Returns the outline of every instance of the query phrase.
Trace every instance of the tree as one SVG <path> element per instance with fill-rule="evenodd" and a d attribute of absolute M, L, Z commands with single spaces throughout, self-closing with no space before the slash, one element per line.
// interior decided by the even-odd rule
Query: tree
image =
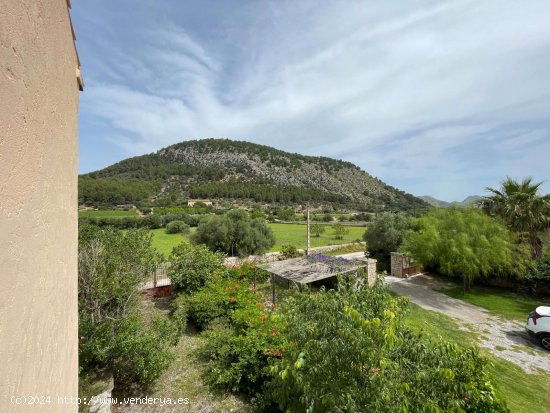
<path fill-rule="evenodd" d="M 312 224 L 310 230 L 311 228 L 311 233 L 316 237 L 320 237 L 321 234 L 325 232 L 325 226 L 320 224 Z"/>
<path fill-rule="evenodd" d="M 345 228 L 342 224 L 339 223 L 332 226 L 334 233 L 335 239 L 343 239 L 345 235 L 349 233 L 349 229 Z"/>
<path fill-rule="evenodd" d="M 271 230 L 262 218 L 251 219 L 245 211 L 237 209 L 233 209 L 222 216 L 212 216 L 204 219 L 199 225 L 196 232 L 192 238 L 194 242 L 205 244 L 212 250 L 240 256 L 247 256 L 253 254 L 261 254 L 265 252 L 275 244 L 275 239 Z"/>
<path fill-rule="evenodd" d="M 402 243 L 405 232 L 410 228 L 411 223 L 411 219 L 408 215 L 401 213 L 382 212 L 376 215 L 368 227 L 363 236 L 364 241 L 366 241 L 367 247 L 371 257 L 378 260 L 380 269 L 385 269 L 389 268 L 390 258 L 390 253 L 398 250 Z"/>
<path fill-rule="evenodd" d="M 224 255 L 220 253 L 211 251 L 204 245 L 195 245 L 182 243 L 173 248 L 169 260 L 171 264 L 169 268 L 169 276 L 173 283 L 177 289 L 187 294 L 192 294 L 213 280 L 216 276 L 220 276 L 225 272 L 226 268 L 223 263 L 224 261 Z"/>
<path fill-rule="evenodd" d="M 509 275 L 521 270 L 523 261 L 520 252 L 516 251 L 511 235 L 507 228 L 497 220 L 486 215 L 481 211 L 474 209 L 447 208 L 449 209 L 435 209 L 429 213 L 417 219 L 414 224 L 414 229 L 406 233 L 403 246 L 403 250 L 411 255 L 422 265 L 445 275 L 462 279 L 464 291 L 468 289 L 474 280 L 481 277 Z"/>
<path fill-rule="evenodd" d="M 190 229 L 189 225 L 182 221 L 177 220 L 171 222 L 166 225 L 166 229 L 165 230 L 167 234 L 185 234 L 189 233 Z"/>
<path fill-rule="evenodd" d="M 540 260 L 542 257 L 543 243 L 540 237 L 541 232 L 550 227 L 550 195 L 540 195 L 540 188 L 543 182 L 533 183 L 531 178 L 526 178 L 519 182 L 508 177 L 501 184 L 501 188 L 497 190 L 489 187 L 485 189 L 493 195 L 485 197 L 478 201 L 478 205 L 490 215 L 500 217 L 510 229 L 524 236 L 531 247 L 533 259 Z"/>

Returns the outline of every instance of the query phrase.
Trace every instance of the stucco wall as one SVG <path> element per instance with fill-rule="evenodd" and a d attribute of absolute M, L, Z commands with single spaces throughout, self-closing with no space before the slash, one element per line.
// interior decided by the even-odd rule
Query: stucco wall
<path fill-rule="evenodd" d="M 77 396 L 78 351 L 77 344 L 77 130 L 78 90 L 76 78 L 77 63 L 66 0 L 2 0 L 0 10 L 0 413 L 21 412 L 77 412 L 77 405 L 58 404 L 57 396 Z M 40 405 L 13 405 L 11 397 L 50 396 L 50 401 Z"/>

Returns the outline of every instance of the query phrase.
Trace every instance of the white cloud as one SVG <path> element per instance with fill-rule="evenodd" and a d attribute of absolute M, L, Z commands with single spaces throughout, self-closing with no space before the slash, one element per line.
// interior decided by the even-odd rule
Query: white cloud
<path fill-rule="evenodd" d="M 107 63 L 96 77 L 102 81 L 88 82 L 82 101 L 85 114 L 108 122 L 124 139 L 117 143 L 131 153 L 157 148 L 186 139 L 206 137 L 226 137 L 272 144 L 282 149 L 340 157 L 340 153 L 373 173 L 427 193 L 434 169 L 441 179 L 456 180 L 458 172 L 466 177 L 455 187 L 459 197 L 472 191 L 470 177 L 506 175 L 508 169 L 520 169 L 525 161 L 523 157 L 512 158 L 508 153 L 521 149 L 522 143 L 547 148 L 550 105 L 550 83 L 546 81 L 550 68 L 550 2 L 542 0 L 528 2 L 456 0 L 452 1 L 362 2 L 273 2 L 236 7 L 231 13 L 216 16 L 192 29 L 182 26 L 177 16 L 157 23 L 154 15 L 133 27 L 121 27 L 140 39 L 139 47 L 131 49 L 115 42 L 107 46 Z M 477 146 L 495 158 L 481 162 L 467 152 Z M 396 170 L 403 152 L 411 162 Z M 548 175 L 550 167 L 541 165 L 541 173 Z M 398 176 L 407 173 L 409 182 Z M 510 130 L 521 132 L 510 137 Z M 117 40 L 117 31 L 109 35 Z"/>

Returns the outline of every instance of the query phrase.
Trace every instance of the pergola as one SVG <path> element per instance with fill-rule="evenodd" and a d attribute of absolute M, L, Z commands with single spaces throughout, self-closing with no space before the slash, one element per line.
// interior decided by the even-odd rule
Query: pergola
<path fill-rule="evenodd" d="M 323 256 L 329 259 L 316 259 L 315 255 L 310 257 L 290 259 L 276 262 L 267 266 L 266 269 L 272 276 L 275 281 L 281 281 L 285 280 L 287 284 L 294 283 L 300 285 L 308 284 L 340 275 L 356 273 L 361 269 L 365 269 L 368 264 L 367 259 L 355 260 L 347 260 L 342 258 L 338 258 Z"/>

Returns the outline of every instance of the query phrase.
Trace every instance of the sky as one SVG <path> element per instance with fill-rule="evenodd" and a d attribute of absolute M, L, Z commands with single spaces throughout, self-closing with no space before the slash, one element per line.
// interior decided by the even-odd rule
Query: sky
<path fill-rule="evenodd" d="M 399 189 L 418 195 L 427 194 L 446 201 L 461 200 L 471 194 L 482 195 L 485 186 L 496 186 L 507 176 L 518 178 L 533 176 L 536 181 L 547 181 L 550 171 L 550 0 L 483 0 L 427 1 L 253 0 L 81 0 L 73 3 L 72 15 L 85 84 L 80 102 L 79 173 L 94 171 L 131 156 L 154 152 L 161 148 L 185 140 L 208 138 L 229 138 L 272 146 L 285 151 L 347 160 Z M 550 191 L 550 183 L 543 184 L 544 193 Z"/>

